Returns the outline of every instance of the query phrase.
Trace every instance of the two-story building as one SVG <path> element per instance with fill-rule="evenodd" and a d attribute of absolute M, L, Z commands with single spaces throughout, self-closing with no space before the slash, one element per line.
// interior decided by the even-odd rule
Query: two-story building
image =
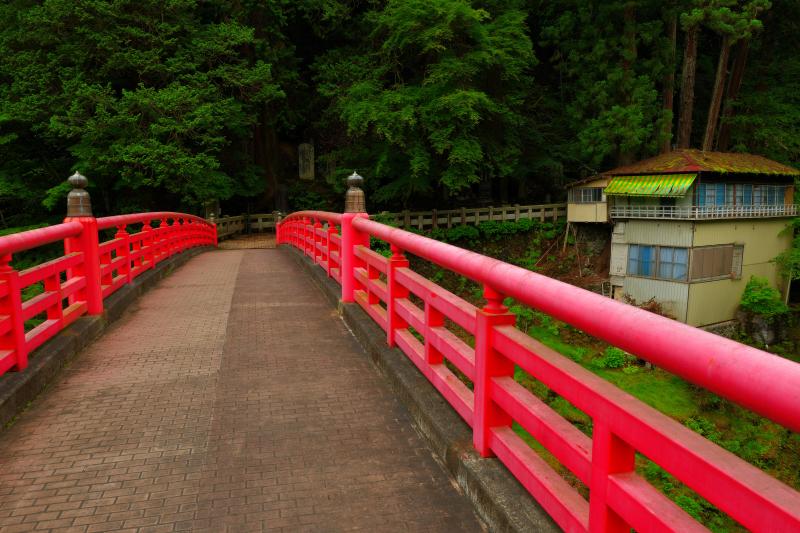
<path fill-rule="evenodd" d="M 794 179 L 800 171 L 759 156 L 744 154 L 676 150 L 569 185 L 568 218 L 569 223 L 611 223 L 611 263 L 609 277 L 614 297 L 620 299 L 626 296 L 638 303 L 654 299 L 675 318 L 694 326 L 703 326 L 726 322 L 734 318 L 744 288 L 751 275 L 763 277 L 784 294 L 788 292 L 788 280 L 782 280 L 773 259 L 791 245 L 792 235 L 785 229 L 797 211 L 794 201 Z"/>

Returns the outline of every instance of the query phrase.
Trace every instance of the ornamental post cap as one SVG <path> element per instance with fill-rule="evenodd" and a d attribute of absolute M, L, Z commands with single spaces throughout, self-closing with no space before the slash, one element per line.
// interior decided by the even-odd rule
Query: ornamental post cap
<path fill-rule="evenodd" d="M 347 183 L 348 187 L 359 187 L 363 184 L 364 178 L 355 171 L 347 178 Z"/>
<path fill-rule="evenodd" d="M 67 217 L 89 217 L 93 216 L 92 211 L 90 195 L 85 189 L 88 185 L 88 179 L 77 171 L 73 175 L 69 177 L 67 181 L 74 188 L 68 193 L 67 204 Z"/>
<path fill-rule="evenodd" d="M 354 171 L 352 175 L 348 176 L 346 182 L 348 186 L 345 202 L 345 212 L 350 213 L 362 213 L 366 212 L 365 197 L 364 191 L 359 187 L 363 184 L 364 178 Z"/>

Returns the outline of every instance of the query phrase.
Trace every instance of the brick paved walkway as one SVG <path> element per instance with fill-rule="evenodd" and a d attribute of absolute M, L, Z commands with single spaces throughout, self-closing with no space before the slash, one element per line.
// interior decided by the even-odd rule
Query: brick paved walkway
<path fill-rule="evenodd" d="M 13 426 L 0 434 L 0 532 L 31 531 L 346 531 L 481 531 L 468 501 L 459 493 L 412 428 L 408 417 L 322 295 L 284 253 L 273 250 L 234 250 L 201 254 L 146 294 L 103 337 L 93 344 Z"/>
<path fill-rule="evenodd" d="M 238 235 L 224 240 L 219 243 L 219 248 L 224 250 L 247 249 L 271 249 L 276 247 L 275 237 L 275 233 L 254 233 L 247 235 Z"/>

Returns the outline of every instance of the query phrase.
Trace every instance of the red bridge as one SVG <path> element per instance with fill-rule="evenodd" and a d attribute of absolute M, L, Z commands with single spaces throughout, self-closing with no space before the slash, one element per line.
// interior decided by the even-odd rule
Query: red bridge
<path fill-rule="evenodd" d="M 196 255 L 217 245 L 216 227 L 203 219 L 179 213 L 147 213 L 94 219 L 84 190 L 85 179 L 73 178 L 69 217 L 61 224 L 0 238 L 0 414 L 7 418 L 21 410 L 20 399 L 38 393 L 48 380 L 54 384 L 0 435 L 0 531 L 341 530 L 345 529 L 439 531 L 564 529 L 570 531 L 690 531 L 706 529 L 636 473 L 636 455 L 643 455 L 746 528 L 758 531 L 800 531 L 800 494 L 518 330 L 504 298 L 535 308 L 771 419 L 793 432 L 800 431 L 800 365 L 485 256 L 369 220 L 357 187 L 348 191 L 348 213 L 307 212 L 290 214 L 276 227 L 278 250 L 222 250 Z M 406 253 L 482 284 L 485 305 L 479 309 L 410 269 Z M 515 368 L 521 368 L 592 418 L 591 435 L 586 435 L 513 379 Z M 13 270 L 13 254 L 63 241 L 64 255 L 24 271 Z M 516 422 L 551 454 L 547 461 L 513 431 Z M 369 248 L 371 239 L 390 244 L 389 258 Z M 55 369 L 78 350 L 81 355 L 56 378 Z M 553 459 L 575 476 L 571 483 L 551 466 Z M 340 299 L 343 323 L 324 294 Z M 25 289 L 43 282 L 43 292 L 27 299 Z M 365 348 L 389 380 L 373 372 Z M 106 325 L 127 304 L 130 310 L 111 327 Z M 147 283 L 156 287 L 131 303 Z"/>

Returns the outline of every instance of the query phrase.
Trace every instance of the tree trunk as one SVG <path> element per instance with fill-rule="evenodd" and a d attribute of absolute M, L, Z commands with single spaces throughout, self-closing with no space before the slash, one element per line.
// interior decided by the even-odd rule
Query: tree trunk
<path fill-rule="evenodd" d="M 690 141 L 692 129 L 692 120 L 694 97 L 694 88 L 696 71 L 697 42 L 699 31 L 699 24 L 689 28 L 686 33 L 686 38 L 682 72 L 680 113 L 678 127 L 677 144 L 678 148 L 688 148 L 690 145 Z"/>
<path fill-rule="evenodd" d="M 707 122 L 702 147 L 703 151 L 709 151 L 713 149 L 715 133 L 724 92 L 729 57 L 731 44 L 729 36 L 725 35 L 722 39 L 722 43 L 711 101 L 709 107 Z"/>
<path fill-rule="evenodd" d="M 636 2 L 630 1 L 625 4 L 623 18 L 624 16 L 624 25 L 623 34 L 625 45 L 626 55 L 623 59 L 623 79 L 621 85 L 623 92 L 621 100 L 625 105 L 630 105 L 632 101 L 632 92 L 631 87 L 634 76 L 633 69 L 633 65 L 637 58 L 636 25 Z M 625 150 L 619 149 L 617 155 L 617 165 L 620 166 L 632 163 L 635 159 L 635 154 L 630 150 Z"/>
<path fill-rule="evenodd" d="M 673 14 L 669 22 L 668 31 L 671 45 L 669 63 L 669 67 L 664 79 L 663 98 L 663 105 L 664 115 L 671 117 L 664 122 L 663 138 L 660 149 L 660 153 L 667 153 L 671 151 L 674 102 L 675 63 L 677 39 L 677 14 Z"/>
<path fill-rule="evenodd" d="M 722 151 L 728 150 L 730 142 L 731 130 L 731 126 L 730 121 L 734 114 L 733 104 L 737 98 L 742 84 L 749 47 L 749 39 L 745 39 L 736 44 L 736 53 L 731 72 L 731 75 L 725 99 L 717 142 L 717 150 Z"/>

